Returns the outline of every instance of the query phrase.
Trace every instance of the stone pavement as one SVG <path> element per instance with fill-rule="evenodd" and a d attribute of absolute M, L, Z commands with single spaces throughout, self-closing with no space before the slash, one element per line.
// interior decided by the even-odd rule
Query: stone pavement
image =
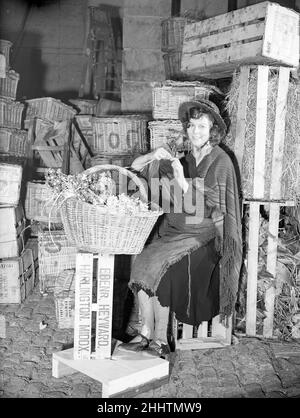
<path fill-rule="evenodd" d="M 273 340 L 262 340 L 255 338 L 240 338 L 238 343 L 226 348 L 200 350 L 178 351 L 171 354 L 169 383 L 130 397 L 149 398 L 256 398 L 300 397 L 300 342 L 277 342 Z M 55 313 L 54 299 L 51 295 L 43 296 L 36 289 L 22 305 L 0 305 L 0 314 L 4 315 L 6 320 L 6 338 L 0 338 L 0 398 L 101 398 L 101 384 L 80 373 L 58 379 L 52 377 L 52 353 L 72 346 L 73 329 L 58 329 Z M 42 321 L 48 325 L 43 328 L 39 326 Z"/>

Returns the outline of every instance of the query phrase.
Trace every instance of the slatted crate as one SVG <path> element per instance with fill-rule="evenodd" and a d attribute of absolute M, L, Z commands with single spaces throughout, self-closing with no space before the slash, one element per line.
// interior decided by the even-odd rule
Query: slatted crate
<path fill-rule="evenodd" d="M 5 259 L 0 259 L 0 304 L 21 304 L 32 291 L 35 283 L 35 273 L 32 252 L 30 249 L 26 249 L 21 255 L 20 257 Z"/>
<path fill-rule="evenodd" d="M 57 202 L 53 199 L 53 195 L 50 188 L 42 181 L 35 181 L 33 182 L 27 182 L 27 186 L 25 204 L 25 213 L 27 219 L 42 222 L 53 224 L 62 223 L 61 218 Z"/>
<path fill-rule="evenodd" d="M 28 106 L 26 110 L 26 119 L 31 119 L 37 117 L 47 120 L 51 122 L 58 122 L 71 119 L 77 114 L 76 110 L 60 101 L 60 100 L 49 97 L 43 97 L 41 98 L 31 99 L 26 101 Z"/>
<path fill-rule="evenodd" d="M 263 2 L 198 22 L 185 25 L 184 39 L 182 55 L 181 69 L 184 73 L 191 74 L 211 79 L 216 78 L 230 77 L 235 69 L 242 64 L 259 64 L 280 65 L 294 67 L 298 67 L 299 61 L 299 14 L 292 10 L 282 7 L 275 3 Z"/>
<path fill-rule="evenodd" d="M 21 157 L 28 157 L 30 153 L 30 143 L 27 131 L 23 130 L 12 129 L 6 128 L 0 128 L 0 153 Z"/>
<path fill-rule="evenodd" d="M 299 176 L 299 165 L 300 133 L 298 128 L 300 109 L 299 95 L 300 91 L 300 85 L 290 81 L 290 68 L 282 67 L 258 66 L 244 65 L 234 74 L 231 91 L 228 95 L 228 111 L 231 122 L 230 130 L 224 141 L 235 154 L 241 173 L 243 195 L 245 199 L 268 200 L 292 200 L 296 197 L 297 180 Z"/>
<path fill-rule="evenodd" d="M 8 70 L 6 73 L 6 77 L 4 78 L 0 78 L 0 97 L 11 100 L 15 100 L 16 98 L 17 88 L 20 77 L 18 73 L 13 70 Z"/>
<path fill-rule="evenodd" d="M 22 125 L 22 117 L 24 106 L 22 103 L 1 98 L 0 101 L 0 126 L 3 127 L 21 129 Z"/>
<path fill-rule="evenodd" d="M 117 116 L 103 117 L 93 117 L 92 120 L 93 136 L 91 148 L 94 153 L 121 154 L 127 154 L 147 151 L 147 146 L 146 127 L 147 119 L 142 115 L 115 115 Z"/>
<path fill-rule="evenodd" d="M 51 293 L 54 291 L 55 281 L 58 275 L 64 270 L 75 268 L 76 262 L 76 247 L 71 245 L 67 240 L 64 231 L 40 231 L 38 234 L 38 243 L 39 265 L 39 277 L 40 289 L 42 293 Z"/>
<path fill-rule="evenodd" d="M 23 169 L 21 165 L 17 165 L 11 164 L 0 163 L 0 205 L 14 206 L 18 205 L 20 197 L 21 186 Z"/>
<path fill-rule="evenodd" d="M 19 256 L 24 248 L 26 234 L 24 233 L 26 225 L 26 222 L 24 214 L 23 207 L 20 205 L 16 207 L 0 207 L 0 258 L 6 258 L 15 257 Z"/>

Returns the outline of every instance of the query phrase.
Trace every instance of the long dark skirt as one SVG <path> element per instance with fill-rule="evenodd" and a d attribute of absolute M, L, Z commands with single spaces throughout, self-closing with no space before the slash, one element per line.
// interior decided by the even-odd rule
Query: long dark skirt
<path fill-rule="evenodd" d="M 174 312 L 178 320 L 187 324 L 198 326 L 203 321 L 207 321 L 219 314 L 219 262 L 220 258 L 215 250 L 214 239 L 206 245 L 193 252 L 190 256 L 190 275 L 191 279 L 190 298 L 190 308 L 188 313 L 187 310 L 189 303 L 189 293 L 188 256 L 171 266 L 161 280 L 156 293 L 162 306 L 170 306 L 170 310 Z"/>

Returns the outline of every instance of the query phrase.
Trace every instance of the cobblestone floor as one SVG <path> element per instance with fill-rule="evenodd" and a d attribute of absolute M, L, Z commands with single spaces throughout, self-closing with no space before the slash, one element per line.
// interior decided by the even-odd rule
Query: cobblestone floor
<path fill-rule="evenodd" d="M 300 341 L 287 343 L 253 338 L 241 338 L 238 343 L 226 348 L 200 350 L 178 351 L 172 354 L 170 362 L 170 374 L 169 383 L 136 395 L 136 397 L 155 398 L 244 398 L 251 397 L 255 398 L 300 397 Z M 22 305 L 0 305 L 0 312 L 6 318 L 6 338 L 0 338 L 0 398 L 101 398 L 101 384 L 80 373 L 58 379 L 52 377 L 52 353 L 68 348 L 73 344 L 73 329 L 58 329 L 55 314 L 55 304 L 52 296 L 41 296 L 36 289 Z M 43 329 L 39 329 L 42 321 L 48 325 Z"/>

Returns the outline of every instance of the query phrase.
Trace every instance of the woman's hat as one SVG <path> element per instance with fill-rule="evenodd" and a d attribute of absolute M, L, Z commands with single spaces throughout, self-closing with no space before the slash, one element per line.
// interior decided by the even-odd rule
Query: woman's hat
<path fill-rule="evenodd" d="M 187 102 L 182 103 L 179 108 L 179 119 L 183 122 L 187 122 L 190 118 L 190 109 L 194 107 L 201 109 L 205 113 L 209 113 L 213 117 L 215 121 L 225 134 L 227 130 L 227 127 L 222 117 L 221 117 L 219 109 L 217 105 L 211 101 L 200 97 L 196 97 L 195 100 Z"/>

